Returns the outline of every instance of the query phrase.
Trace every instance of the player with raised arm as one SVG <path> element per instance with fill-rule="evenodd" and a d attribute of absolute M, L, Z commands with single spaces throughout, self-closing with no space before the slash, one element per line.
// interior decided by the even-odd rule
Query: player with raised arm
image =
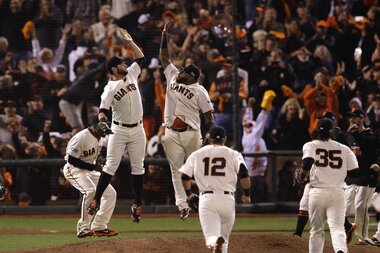
<path fill-rule="evenodd" d="M 199 113 L 202 112 L 205 118 L 206 132 L 213 126 L 214 119 L 213 116 L 213 108 L 207 90 L 202 86 L 198 82 L 200 74 L 198 67 L 193 64 L 187 66 L 180 71 L 170 61 L 168 49 L 167 34 L 168 26 L 170 22 L 165 24 L 162 34 L 162 38 L 159 56 L 163 67 L 167 82 L 164 116 L 164 127 L 166 127 L 165 133 L 164 146 L 165 151 L 172 173 L 172 182 L 174 187 L 176 203 L 180 211 L 180 218 L 183 220 L 187 218 L 190 210 L 185 192 L 181 180 L 181 176 L 178 171 L 188 156 L 194 151 L 200 148 L 202 144 L 202 137 L 200 129 L 200 120 Z"/>
<path fill-rule="evenodd" d="M 105 87 L 101 98 L 101 102 L 98 117 L 100 122 L 103 122 L 106 126 L 108 110 L 112 107 L 112 124 L 111 128 L 114 134 L 109 137 L 107 149 L 107 159 L 99 180 L 94 198 L 88 209 L 89 213 L 94 213 L 98 210 L 102 194 L 109 184 L 112 177 L 118 168 L 125 148 L 127 148 L 131 168 L 132 180 L 132 187 L 134 198 L 134 203 L 131 208 L 133 222 L 139 222 L 141 218 L 142 205 L 143 178 L 145 171 L 143 164 L 145 154 L 146 142 L 145 132 L 142 124 L 143 110 L 141 95 L 138 86 L 138 77 L 141 71 L 141 66 L 144 59 L 144 55 L 140 49 L 134 42 L 129 33 L 124 29 L 120 29 L 120 33 L 128 43 L 133 52 L 135 60 L 128 68 L 123 60 L 117 57 L 112 57 L 106 64 L 107 70 L 112 78 Z"/>

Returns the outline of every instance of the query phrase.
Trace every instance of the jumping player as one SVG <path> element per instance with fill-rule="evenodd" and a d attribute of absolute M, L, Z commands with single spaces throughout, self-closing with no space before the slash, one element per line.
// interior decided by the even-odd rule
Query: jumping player
<path fill-rule="evenodd" d="M 99 211 L 97 212 L 95 216 L 90 215 L 85 211 L 95 194 L 96 186 L 100 177 L 101 165 L 95 163 L 101 149 L 103 140 L 101 137 L 105 137 L 106 133 L 96 124 L 94 124 L 89 127 L 80 131 L 71 138 L 67 146 L 65 159 L 67 162 L 63 169 L 63 173 L 66 179 L 77 189 L 81 192 L 83 196 L 81 208 L 81 217 L 77 224 L 77 237 L 82 238 L 93 235 L 100 236 L 114 236 L 119 233 L 106 227 L 112 216 L 116 202 L 116 192 L 112 185 L 108 185 L 101 199 L 102 200 Z"/>
<path fill-rule="evenodd" d="M 214 253 L 228 253 L 228 242 L 235 219 L 235 201 L 234 194 L 236 189 L 237 177 L 238 175 L 244 192 L 242 198 L 242 202 L 246 204 L 250 203 L 250 197 L 249 193 L 250 185 L 250 180 L 247 168 L 242 155 L 238 152 L 224 145 L 226 141 L 226 134 L 224 128 L 216 126 L 211 128 L 209 134 L 210 145 L 205 146 L 191 154 L 184 165 L 179 170 L 182 175 L 183 184 L 188 196 L 192 196 L 190 179 L 194 177 L 200 193 L 199 206 L 199 217 L 207 248 L 212 249 Z"/>
<path fill-rule="evenodd" d="M 112 107 L 112 124 L 111 128 L 114 134 L 109 137 L 107 149 L 107 159 L 99 180 L 94 198 L 88 210 L 90 214 L 96 212 L 99 207 L 101 197 L 104 191 L 109 184 L 112 177 L 118 168 L 125 148 L 127 148 L 131 166 L 132 182 L 132 186 L 134 197 L 134 203 L 131 208 L 133 222 L 139 222 L 141 218 L 142 204 L 143 178 L 145 171 L 143 166 L 143 162 L 145 154 L 146 142 L 145 132 L 142 123 L 143 111 L 141 95 L 138 86 L 138 77 L 141 71 L 141 65 L 144 59 L 144 55 L 138 46 L 134 42 L 129 33 L 124 29 L 120 29 L 120 33 L 128 43 L 134 54 L 135 61 L 127 68 L 122 59 L 113 56 L 108 62 L 106 66 L 108 72 L 112 78 L 107 84 L 101 97 L 101 101 L 98 118 L 100 122 L 108 122 L 107 114 L 110 107 Z"/>
<path fill-rule="evenodd" d="M 338 253 L 347 253 L 346 234 L 344 228 L 344 218 L 345 198 L 344 189 L 345 185 L 344 180 L 347 175 L 357 173 L 358 169 L 358 164 L 355 156 L 351 150 L 346 146 L 330 139 L 330 131 L 333 127 L 333 121 L 329 119 L 323 118 L 318 121 L 317 130 L 317 139 L 303 145 L 303 165 L 302 167 L 304 171 L 310 171 L 309 196 L 309 203 L 308 207 L 311 226 L 309 242 L 309 252 L 318 253 L 322 253 L 324 245 L 324 224 L 327 215 L 327 222 L 330 230 L 334 251 Z"/>
<path fill-rule="evenodd" d="M 175 192 L 176 204 L 180 211 L 180 218 L 183 220 L 188 217 L 190 209 L 188 205 L 186 195 L 181 180 L 181 176 L 178 170 L 183 164 L 186 158 L 194 151 L 200 148 L 202 143 L 202 137 L 200 129 L 200 119 L 199 114 L 201 111 L 204 115 L 207 133 L 213 123 L 213 108 L 208 93 L 205 88 L 198 83 L 200 72 L 198 68 L 193 64 L 187 66 L 180 71 L 170 62 L 167 41 L 167 27 L 170 22 L 165 24 L 162 34 L 162 38 L 160 50 L 160 59 L 163 67 L 167 82 L 164 117 L 164 125 L 166 128 L 165 132 L 164 145 L 165 152 L 172 172 L 172 181 Z"/>

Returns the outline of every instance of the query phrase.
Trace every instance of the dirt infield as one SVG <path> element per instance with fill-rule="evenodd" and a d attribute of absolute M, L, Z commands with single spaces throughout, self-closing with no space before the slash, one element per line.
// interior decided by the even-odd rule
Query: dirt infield
<path fill-rule="evenodd" d="M 166 237 L 164 238 L 156 237 L 119 239 L 115 237 L 108 240 L 73 244 L 57 247 L 42 248 L 28 251 L 18 251 L 12 253 L 49 253 L 53 252 L 68 253 L 76 252 L 77 253 L 122 253 L 126 252 L 131 253 L 170 253 L 174 252 L 189 253 L 211 253 L 205 248 L 203 237 L 171 238 Z M 250 253 L 254 252 L 275 253 L 303 253 L 308 252 L 308 239 L 295 237 L 278 233 L 257 233 L 253 234 L 239 234 L 241 235 L 233 234 L 230 240 L 229 253 Z M 378 253 L 380 248 L 371 246 L 361 246 L 349 245 L 349 253 Z M 331 242 L 325 243 L 325 253 L 333 253 Z"/>

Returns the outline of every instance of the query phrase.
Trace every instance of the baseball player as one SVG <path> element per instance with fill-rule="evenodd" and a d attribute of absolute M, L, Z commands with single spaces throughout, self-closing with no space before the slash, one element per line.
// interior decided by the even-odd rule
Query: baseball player
<path fill-rule="evenodd" d="M 334 251 L 338 253 L 347 253 L 346 234 L 344 228 L 344 218 L 345 198 L 344 189 L 345 185 L 344 180 L 347 175 L 358 172 L 358 164 L 355 156 L 351 150 L 346 146 L 330 139 L 330 131 L 333 127 L 333 123 L 331 119 L 321 118 L 317 124 L 317 139 L 303 145 L 302 169 L 308 173 L 310 170 L 309 197 L 309 204 L 308 208 L 310 217 L 311 228 L 309 242 L 309 252 L 318 253 L 322 253 L 324 245 L 324 223 L 327 216 L 327 222 L 330 230 Z"/>
<path fill-rule="evenodd" d="M 183 164 L 186 158 L 194 151 L 200 148 L 202 143 L 202 137 L 200 129 L 200 119 L 199 114 L 201 111 L 204 115 L 207 133 L 213 123 L 213 108 L 208 93 L 205 88 L 198 83 L 200 72 L 198 68 L 193 64 L 187 66 L 180 71 L 170 62 L 167 44 L 167 30 L 169 22 L 165 24 L 162 34 L 162 38 L 160 50 L 160 59 L 163 67 L 167 82 L 164 117 L 164 127 L 166 127 L 164 141 L 164 148 L 172 173 L 172 181 L 175 192 L 176 204 L 180 211 L 180 218 L 183 220 L 188 217 L 190 209 L 188 205 L 185 192 L 181 180 L 181 176 L 178 170 Z"/>
<path fill-rule="evenodd" d="M 182 173 L 182 179 L 185 190 L 190 199 L 191 195 L 191 184 L 190 180 L 193 176 L 200 192 L 199 203 L 199 218 L 207 247 L 218 253 L 228 253 L 228 242 L 235 219 L 235 200 L 234 195 L 236 188 L 237 176 L 239 176 L 244 193 L 241 201 L 245 204 L 250 203 L 250 197 L 249 193 L 250 185 L 250 180 L 247 168 L 242 155 L 238 152 L 224 145 L 226 141 L 226 134 L 224 128 L 216 126 L 210 129 L 209 134 L 210 145 L 205 146 L 191 154 L 184 165 L 180 168 L 179 172 Z"/>
<path fill-rule="evenodd" d="M 102 197 L 102 201 L 99 210 L 94 217 L 90 215 L 85 211 L 95 194 L 96 186 L 97 185 L 100 175 L 101 166 L 95 162 L 101 149 L 103 140 L 101 137 L 105 137 L 107 133 L 103 131 L 104 129 L 95 124 L 94 124 L 89 127 L 80 131 L 71 138 L 67 147 L 65 159 L 67 162 L 63 169 L 63 173 L 66 179 L 76 188 L 82 193 L 83 197 L 81 207 L 81 217 L 77 224 L 77 237 L 82 238 L 93 235 L 100 236 L 114 236 L 119 233 L 106 227 L 113 213 L 116 202 L 116 192 L 112 185 L 108 185 Z"/>
<path fill-rule="evenodd" d="M 301 200 L 300 200 L 298 216 L 297 220 L 296 229 L 293 235 L 296 236 L 302 237 L 303 232 L 309 218 L 308 205 L 309 207 L 309 194 L 310 186 L 308 182 L 304 187 L 303 194 Z M 335 113 L 334 113 L 330 111 L 326 111 L 321 118 L 324 118 L 332 120 L 335 127 L 332 129 L 337 131 L 334 132 L 337 133 L 339 129 L 336 129 L 337 122 Z M 312 132 L 313 139 L 317 138 L 318 131 L 317 130 L 319 129 L 314 129 L 313 134 Z M 331 139 L 333 139 L 341 143 L 343 143 L 333 138 Z M 338 134 L 335 136 L 338 137 Z M 341 135 L 340 133 L 339 136 Z"/>
<path fill-rule="evenodd" d="M 93 213 L 97 211 L 100 203 L 101 196 L 118 168 L 125 148 L 127 148 L 131 166 L 132 182 L 132 187 L 134 195 L 134 203 L 131 208 L 133 222 L 139 222 L 141 218 L 142 204 L 143 178 L 145 171 L 143 164 L 145 154 L 146 142 L 145 132 L 142 124 L 143 110 L 141 95 L 138 86 L 138 78 L 144 58 L 143 53 L 135 43 L 129 33 L 124 29 L 120 29 L 120 33 L 128 43 L 134 54 L 135 61 L 127 68 L 122 59 L 113 56 L 107 63 L 107 70 L 112 78 L 105 87 L 102 95 L 98 117 L 100 122 L 108 122 L 107 114 L 110 107 L 112 107 L 112 123 L 111 128 L 114 134 L 110 135 L 107 146 L 107 158 L 106 163 L 101 174 L 94 199 L 88 209 L 89 213 Z"/>
<path fill-rule="evenodd" d="M 355 155 L 358 161 L 360 170 L 358 175 L 352 176 L 348 175 L 346 179 L 347 187 L 345 192 L 346 196 L 346 216 L 353 214 L 355 214 L 355 223 L 351 224 L 346 217 L 345 224 L 346 230 L 350 229 L 354 230 L 359 239 L 357 243 L 359 245 L 365 245 L 368 238 L 369 215 L 368 210 L 371 199 L 375 191 L 378 175 L 378 171 L 376 171 L 378 167 L 376 150 L 377 140 L 375 135 L 372 130 L 364 127 L 365 113 L 360 110 L 356 110 L 348 114 L 350 122 L 347 132 L 352 137 L 348 140 L 351 149 Z"/>

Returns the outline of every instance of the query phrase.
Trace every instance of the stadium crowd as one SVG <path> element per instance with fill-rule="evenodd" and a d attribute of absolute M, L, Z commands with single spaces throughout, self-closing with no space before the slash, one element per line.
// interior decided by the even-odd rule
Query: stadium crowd
<path fill-rule="evenodd" d="M 174 65 L 184 66 L 194 63 L 201 68 L 201 84 L 208 90 L 214 106 L 216 124 L 224 126 L 231 140 L 232 126 L 232 22 L 232 1 L 204 0 L 185 1 L 139 0 L 1 0 L 0 8 L 0 159 L 31 158 L 64 158 L 66 143 L 75 133 L 96 122 L 101 93 L 108 80 L 105 63 L 112 55 L 130 59 L 132 53 L 124 43 L 117 28 L 125 28 L 142 48 L 145 56 L 145 65 L 139 78 L 139 87 L 143 98 L 144 114 L 144 126 L 149 144 L 155 143 L 162 121 L 166 84 L 158 56 L 162 29 L 165 23 L 171 20 L 176 21 L 169 31 L 169 48 Z M 240 105 L 243 111 L 252 110 L 252 122 L 261 111 L 260 102 L 266 90 L 274 90 L 275 96 L 262 138 L 269 150 L 301 150 L 304 143 L 310 140 L 318 118 L 326 111 L 334 112 L 343 131 L 347 129 L 347 114 L 357 109 L 364 111 L 366 116 L 366 126 L 378 133 L 380 126 L 380 8 L 377 0 L 321 0 L 317 1 L 273 0 L 237 0 L 236 5 L 236 29 L 235 35 L 238 52 L 238 76 Z M 20 204 L 41 205 L 60 196 L 59 187 L 63 185 L 60 168 L 43 168 L 31 166 L 22 168 L 1 168 L 1 179 L 11 192 L 9 196 Z M 148 203 L 167 203 L 165 196 L 172 195 L 170 184 L 162 179 L 168 170 L 157 166 L 148 166 L 145 188 Z M 147 156 L 166 156 L 161 148 L 148 147 Z"/>

